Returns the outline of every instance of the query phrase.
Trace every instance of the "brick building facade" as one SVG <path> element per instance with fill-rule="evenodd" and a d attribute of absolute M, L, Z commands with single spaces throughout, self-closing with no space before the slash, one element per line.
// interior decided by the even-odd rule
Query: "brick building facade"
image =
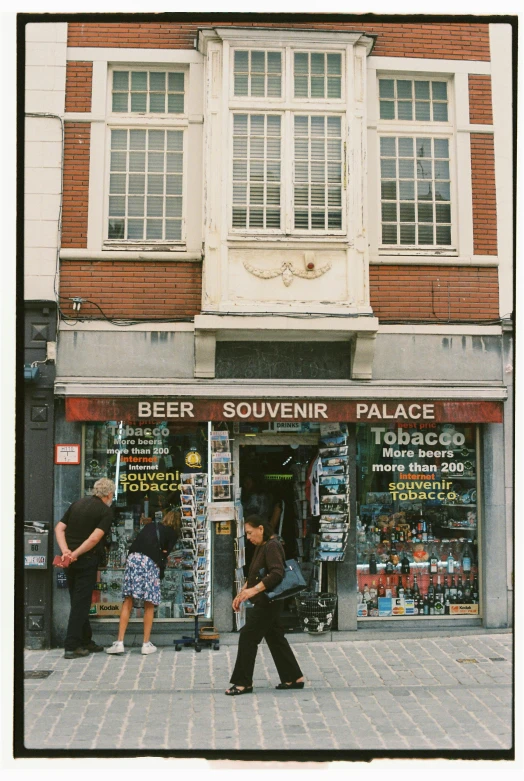
<path fill-rule="evenodd" d="M 26 161 L 29 171 L 27 197 L 48 193 L 46 162 L 38 164 L 37 145 L 43 143 L 53 113 L 63 127 L 61 183 L 46 219 L 30 199 L 26 206 L 26 236 L 44 226 L 58 228 L 60 245 L 48 247 L 45 268 L 34 251 L 26 256 L 26 300 L 57 307 L 58 325 L 54 412 L 55 442 L 79 443 L 82 460 L 78 466 L 55 466 L 54 518 L 90 483 L 89 460 L 106 471 L 93 446 L 111 398 L 115 421 L 126 403 L 142 398 L 209 400 L 289 399 L 386 404 L 411 400 L 456 405 L 432 426 L 467 426 L 479 500 L 465 502 L 483 533 L 476 560 L 481 609 L 465 619 L 506 627 L 511 617 L 512 430 L 511 335 L 513 288 L 511 127 L 511 26 L 480 21 L 414 23 L 353 19 L 329 21 L 313 15 L 303 24 L 271 17 L 261 21 L 191 19 L 190 14 L 168 21 L 70 22 L 27 25 Z M 347 417 L 356 468 L 350 473 L 348 552 L 341 563 L 328 562 L 319 584 L 339 593 L 338 628 L 357 629 L 355 591 L 362 587 L 358 537 L 364 506 L 363 422 Z M 235 576 L 233 536 L 213 534 L 210 619 L 226 631 L 234 625 L 229 605 Z M 270 439 L 279 420 L 257 433 L 261 448 L 312 447 L 311 433 L 296 429 L 298 440 Z M 242 477 L 241 448 L 252 446 L 241 419 L 233 419 L 229 432 L 235 437 L 233 493 Z M 61 642 L 65 593 L 53 585 L 52 642 Z M 91 399 L 94 417 L 82 419 L 74 409 L 77 399 Z M 409 515 L 427 507 L 393 507 Z M 182 435 L 183 423 L 173 423 L 172 436 Z M 200 423 L 225 425 L 220 416 Z"/>

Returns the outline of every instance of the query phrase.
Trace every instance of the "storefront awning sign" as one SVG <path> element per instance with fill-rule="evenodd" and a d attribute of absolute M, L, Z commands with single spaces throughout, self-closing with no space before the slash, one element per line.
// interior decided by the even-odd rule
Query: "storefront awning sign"
<path fill-rule="evenodd" d="M 503 407 L 500 401 L 468 401 L 386 400 L 380 401 L 360 400 L 259 399 L 236 399 L 228 400 L 206 399 L 148 398 L 67 397 L 66 402 L 66 421 L 97 421 L 120 420 L 128 422 L 145 421 L 223 422 L 236 421 L 284 421 L 351 422 L 416 424 L 448 422 L 465 423 L 503 423 Z"/>

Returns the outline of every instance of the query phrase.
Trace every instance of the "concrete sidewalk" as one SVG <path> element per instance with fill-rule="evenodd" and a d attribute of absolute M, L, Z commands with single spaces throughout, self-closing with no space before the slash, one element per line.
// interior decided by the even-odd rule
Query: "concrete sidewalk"
<path fill-rule="evenodd" d="M 512 682 L 512 634 L 478 632 L 419 637 L 384 634 L 378 639 L 357 638 L 335 642 L 289 638 L 307 680 L 306 689 L 286 692 L 273 689 L 278 680 L 267 646 L 261 645 L 255 671 L 255 694 L 238 697 L 223 696 L 237 654 L 235 645 L 223 644 L 219 651 L 184 649 L 178 653 L 171 647 L 161 647 L 155 655 L 141 656 L 139 647 L 130 649 L 122 658 L 98 653 L 84 659 L 64 660 L 62 649 L 25 652 L 25 671 L 52 671 L 48 678 L 25 680 L 25 747 L 31 749 L 229 750 L 420 750 L 498 750 L 511 748 Z"/>

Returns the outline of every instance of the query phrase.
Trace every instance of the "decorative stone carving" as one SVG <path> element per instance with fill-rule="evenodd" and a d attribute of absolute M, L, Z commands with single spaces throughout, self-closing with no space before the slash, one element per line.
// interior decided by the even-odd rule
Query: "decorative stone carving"
<path fill-rule="evenodd" d="M 287 288 L 292 284 L 294 276 L 304 279 L 315 279 L 326 273 L 331 267 L 330 261 L 317 269 L 308 269 L 302 270 L 295 268 L 291 262 L 283 261 L 280 268 L 264 270 L 256 267 L 244 260 L 243 265 L 249 273 L 263 279 L 270 279 L 275 278 L 281 275 L 284 284 Z"/>

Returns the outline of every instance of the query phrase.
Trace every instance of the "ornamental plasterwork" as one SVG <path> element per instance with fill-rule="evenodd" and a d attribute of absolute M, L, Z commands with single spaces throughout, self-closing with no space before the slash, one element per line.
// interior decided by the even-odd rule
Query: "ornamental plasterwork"
<path fill-rule="evenodd" d="M 329 262 L 319 268 L 315 268 L 302 270 L 295 268 L 291 262 L 287 261 L 282 262 L 280 268 L 272 269 L 261 269 L 254 266 L 245 260 L 243 264 L 247 271 L 255 276 L 264 279 L 271 279 L 282 275 L 282 281 L 287 288 L 292 284 L 294 276 L 304 279 L 312 280 L 318 278 L 327 272 L 331 267 L 331 263 Z"/>

